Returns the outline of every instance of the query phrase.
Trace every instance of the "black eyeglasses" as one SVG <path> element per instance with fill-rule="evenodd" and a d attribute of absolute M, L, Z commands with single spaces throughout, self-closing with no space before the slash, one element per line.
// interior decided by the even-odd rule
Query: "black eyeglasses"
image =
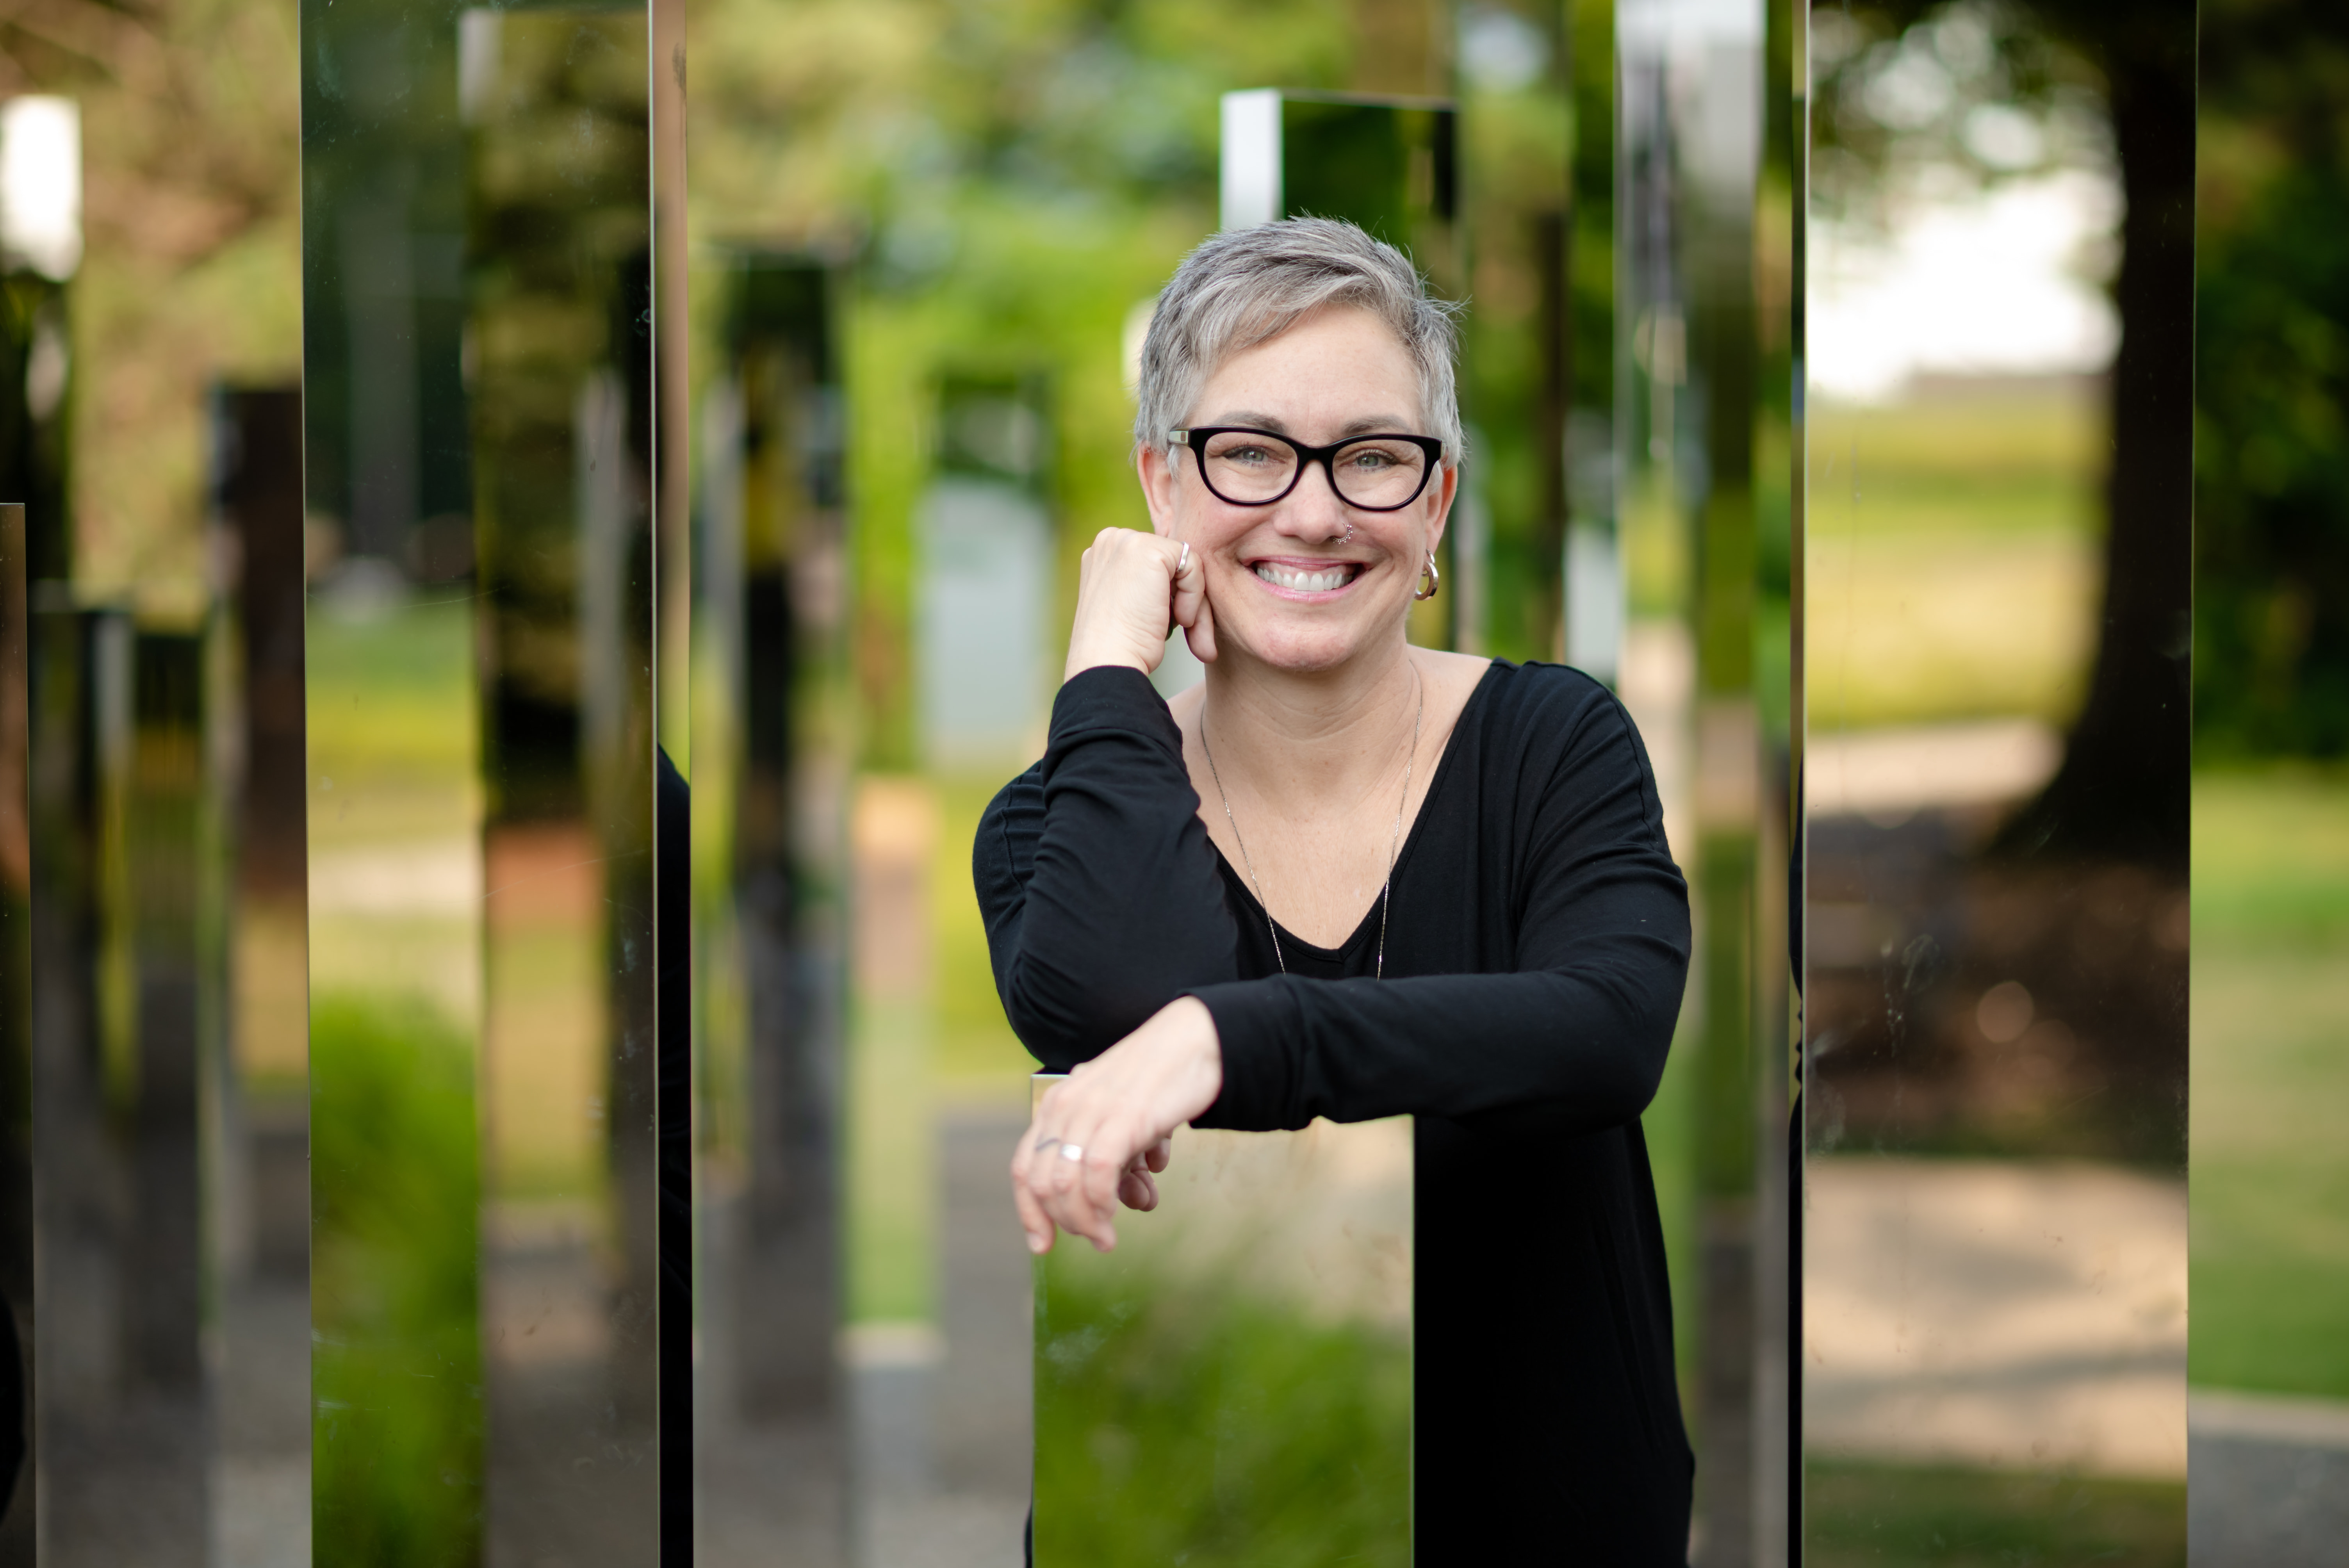
<path fill-rule="evenodd" d="M 1307 447 L 1277 433 L 1247 428 L 1198 428 L 1170 430 L 1169 440 L 1192 449 L 1209 492 L 1229 504 L 1261 507 L 1278 501 L 1293 491 L 1309 464 L 1321 463 L 1334 492 L 1348 505 L 1365 511 L 1392 511 L 1409 505 L 1419 497 L 1443 457 L 1443 443 L 1434 438 L 1405 434 L 1371 434 L 1320 447 Z"/>

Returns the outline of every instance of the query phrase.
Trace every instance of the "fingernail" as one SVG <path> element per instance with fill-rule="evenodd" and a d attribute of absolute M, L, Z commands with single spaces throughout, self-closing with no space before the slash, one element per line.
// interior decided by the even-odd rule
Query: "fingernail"
<path fill-rule="evenodd" d="M 1033 1233 L 1029 1233 L 1025 1238 L 1030 1253 L 1040 1255 L 1046 1251 L 1048 1243 L 1047 1239 Z"/>

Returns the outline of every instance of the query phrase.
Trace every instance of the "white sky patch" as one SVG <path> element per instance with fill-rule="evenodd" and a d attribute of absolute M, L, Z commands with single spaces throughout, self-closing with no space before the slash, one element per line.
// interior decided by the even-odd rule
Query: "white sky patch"
<path fill-rule="evenodd" d="M 2113 306 L 2082 263 L 2109 244 L 2119 216 L 2119 195 L 2107 176 L 2076 170 L 2009 182 L 1992 191 L 1911 201 L 1897 212 L 1889 237 L 1862 233 L 1847 225 L 1815 220 L 1809 232 L 1811 280 L 1807 324 L 1809 382 L 1818 395 L 1847 400 L 1879 401 L 1894 396 L 1918 373 L 1973 374 L 2092 373 L 2107 367 L 2119 336 Z"/>

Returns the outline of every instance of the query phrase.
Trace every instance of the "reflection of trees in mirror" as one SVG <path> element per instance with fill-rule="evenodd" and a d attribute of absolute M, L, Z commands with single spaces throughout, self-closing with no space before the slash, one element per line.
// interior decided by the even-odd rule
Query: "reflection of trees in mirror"
<path fill-rule="evenodd" d="M 2185 1568 L 2187 1549 L 2175 1522 L 2183 1511 L 2184 1483 L 2078 1476 L 2020 1475 L 1944 1467 L 1909 1467 L 1814 1460 L 1806 1468 L 1805 1496 L 1808 1527 L 1804 1561 L 1814 1568 L 2002 1568 L 2019 1563 L 2127 1563 L 2133 1568 Z"/>
<path fill-rule="evenodd" d="M 2349 102 L 2339 88 L 2349 50 L 2349 11 L 2328 0 L 2216 0 L 2203 8 L 2199 198 L 2197 526 L 2195 718 L 2198 755 L 2349 754 Z"/>
<path fill-rule="evenodd" d="M 1392 1333 L 1361 1324 L 1317 1324 L 1295 1309 L 1237 1288 L 1223 1270 L 1133 1269 L 1109 1281 L 1068 1237 L 1039 1270 L 1037 1289 L 1036 1562 L 1047 1568 L 1154 1568 L 1175 1562 L 1203 1568 L 1260 1563 L 1351 1563 L 1402 1568 L 1411 1562 L 1411 1356 Z"/>
<path fill-rule="evenodd" d="M 1892 172 L 1925 164 L 1984 179 L 2095 160 L 2095 117 L 2103 117 L 2123 198 L 2118 263 L 2112 287 L 2122 335 L 2111 372 L 2111 445 L 2101 638 L 2086 698 L 2054 779 L 2001 834 L 2003 850 L 2117 856 L 2183 871 L 2188 799 L 2182 769 L 2147 770 L 2146 759 L 2172 754 L 2182 745 L 2190 548 L 2192 319 L 2196 17 L 2190 0 L 2029 0 L 2017 5 L 1881 0 L 1816 16 L 1815 132 L 1826 151 L 1815 172 L 1825 209 L 1859 206 L 1898 186 Z"/>
<path fill-rule="evenodd" d="M 317 1413 L 315 1483 L 316 1533 L 350 1568 L 468 1568 L 479 1560 L 482 1426 L 477 1304 L 478 1167 L 473 1051 L 465 1035 L 437 1008 L 418 999 L 347 994 L 318 996 L 312 1010 L 315 1398 Z"/>

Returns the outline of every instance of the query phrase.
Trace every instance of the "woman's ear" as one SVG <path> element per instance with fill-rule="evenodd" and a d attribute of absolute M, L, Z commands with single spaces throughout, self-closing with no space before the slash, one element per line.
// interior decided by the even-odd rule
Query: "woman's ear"
<path fill-rule="evenodd" d="M 1146 443 L 1140 447 L 1136 455 L 1138 477 L 1154 532 L 1162 536 L 1171 536 L 1174 531 L 1174 491 L 1175 478 L 1170 453 L 1156 443 Z"/>
<path fill-rule="evenodd" d="M 1456 499 L 1460 475 L 1457 462 L 1441 466 L 1428 499 L 1431 513 L 1428 525 L 1427 551 L 1432 554 L 1438 551 L 1447 528 L 1449 514 Z"/>

